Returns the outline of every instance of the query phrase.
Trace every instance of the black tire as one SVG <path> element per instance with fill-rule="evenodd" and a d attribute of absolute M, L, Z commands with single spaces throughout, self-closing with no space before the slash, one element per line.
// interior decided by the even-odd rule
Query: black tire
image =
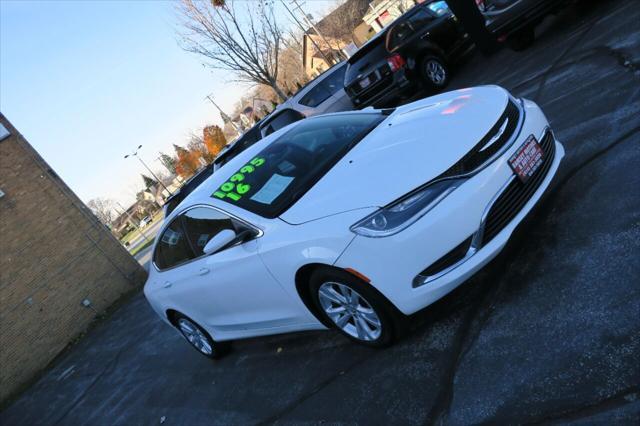
<path fill-rule="evenodd" d="M 449 68 L 446 63 L 441 57 L 434 54 L 427 54 L 420 62 L 420 73 L 423 81 L 427 88 L 431 90 L 440 91 L 448 85 L 450 78 L 450 73 Z"/>
<path fill-rule="evenodd" d="M 181 314 L 176 314 L 173 320 L 175 326 L 189 344 L 193 348 L 199 353 L 204 356 L 211 359 L 217 359 L 224 355 L 228 350 L 229 346 L 229 342 L 217 342 L 211 337 L 209 333 L 200 326 L 194 321 L 186 316 Z M 207 350 L 206 345 L 202 345 L 202 342 L 198 342 L 199 339 L 204 339 L 210 347 L 210 351 Z M 190 336 L 186 330 L 188 326 L 193 330 L 193 340 Z"/>
<path fill-rule="evenodd" d="M 324 319 L 324 324 L 330 324 L 350 340 L 366 346 L 375 347 L 384 347 L 390 345 L 395 339 L 398 334 L 398 327 L 400 323 L 400 315 L 390 302 L 369 284 L 345 271 L 329 268 L 315 270 L 311 275 L 309 284 L 310 290 L 310 295 L 317 313 Z M 338 312 L 333 318 L 325 311 L 327 300 L 326 296 L 321 296 L 320 292 L 321 288 L 327 291 L 329 283 L 347 287 L 357 294 L 357 306 L 349 306 L 350 312 L 344 311 L 346 316 L 350 316 L 343 327 L 338 326 L 336 317 L 341 316 Z M 363 311 L 370 308 L 379 321 L 379 333 L 370 331 L 376 328 L 371 321 L 373 317 L 370 312 Z M 362 332 L 370 332 L 364 339 L 353 334 Z M 340 305 L 336 302 L 332 302 L 334 307 Z"/>
<path fill-rule="evenodd" d="M 515 51 L 522 51 L 530 47 L 534 43 L 535 39 L 535 30 L 533 26 L 531 26 L 523 29 L 514 34 L 507 39 L 507 42 L 510 48 Z"/>

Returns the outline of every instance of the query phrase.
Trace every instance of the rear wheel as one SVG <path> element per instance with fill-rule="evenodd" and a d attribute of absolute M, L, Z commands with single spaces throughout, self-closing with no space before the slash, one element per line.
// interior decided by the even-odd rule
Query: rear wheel
<path fill-rule="evenodd" d="M 397 321 L 397 315 L 394 309 L 388 301 L 368 284 L 342 270 L 317 270 L 312 274 L 310 282 L 311 296 L 319 314 L 345 336 L 356 342 L 367 346 L 378 347 L 383 347 L 388 345 L 394 340 Z"/>
<path fill-rule="evenodd" d="M 207 332 L 195 322 L 183 315 L 178 315 L 175 321 L 175 323 L 178 329 L 190 345 L 200 353 L 205 356 L 212 359 L 220 357 L 226 351 L 227 345 L 219 342 L 215 342 Z"/>
<path fill-rule="evenodd" d="M 427 86 L 432 89 L 439 90 L 445 87 L 449 81 L 449 70 L 444 60 L 438 56 L 430 54 L 424 57 L 421 62 L 421 71 L 422 77 Z"/>

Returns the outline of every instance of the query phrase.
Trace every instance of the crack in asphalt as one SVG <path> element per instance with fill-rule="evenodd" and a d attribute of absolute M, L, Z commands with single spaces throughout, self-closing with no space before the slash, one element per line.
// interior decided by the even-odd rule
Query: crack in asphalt
<path fill-rule="evenodd" d="M 594 153 L 581 163 L 570 170 L 566 174 L 557 184 L 550 188 L 549 195 L 556 195 L 563 186 L 567 184 L 569 180 L 585 167 L 602 156 L 621 143 L 640 131 L 640 125 L 631 129 L 624 133 L 604 148 Z"/>
<path fill-rule="evenodd" d="M 460 330 L 456 336 L 453 346 L 450 352 L 452 360 L 440 382 L 441 390 L 425 424 L 444 424 L 449 412 L 454 393 L 453 391 L 456 373 L 461 362 L 474 345 L 484 326 L 491 316 L 495 307 L 496 296 L 500 293 L 507 283 L 505 280 L 499 280 L 498 284 L 484 291 L 490 285 L 483 283 L 483 290 L 484 295 L 478 303 L 472 307 L 460 326 Z M 566 176 L 550 189 L 546 196 L 547 201 L 558 194 L 560 189 L 565 185 L 581 170 L 632 136 L 640 131 L 640 125 L 622 135 L 604 148 L 600 150 L 569 171 Z M 544 202 L 541 207 L 551 208 L 552 203 Z M 603 400 L 596 404 L 598 406 L 608 400 Z M 490 301 L 484 310 L 483 308 L 487 301 Z M 543 211 L 538 208 L 538 212 Z"/>
<path fill-rule="evenodd" d="M 443 374 L 439 384 L 440 390 L 432 408 L 431 409 L 424 424 L 428 425 L 443 424 L 446 417 L 449 411 L 453 396 L 454 379 L 459 365 L 462 358 L 462 354 L 466 338 L 472 325 L 474 320 L 480 311 L 486 299 L 488 298 L 489 292 L 483 292 L 484 296 L 477 304 L 471 306 L 470 310 L 465 316 L 455 336 L 451 350 L 449 351 L 451 360 L 449 366 Z"/>
<path fill-rule="evenodd" d="M 633 386 L 609 397 L 592 404 L 572 410 L 568 410 L 548 415 L 524 423 L 526 424 L 536 425 L 538 424 L 546 424 L 555 421 L 570 421 L 584 419 L 611 409 L 621 407 L 629 403 L 636 401 L 640 398 L 640 386 Z"/>
<path fill-rule="evenodd" d="M 291 412 L 335 381 L 339 377 L 344 376 L 352 370 L 376 355 L 376 351 L 365 356 L 359 358 L 354 362 L 348 365 L 348 367 L 335 373 L 316 385 L 310 392 L 295 400 L 278 412 L 263 420 L 256 423 L 256 425 L 262 425 L 273 424 L 287 414 Z"/>
<path fill-rule="evenodd" d="M 537 90 L 534 96 L 534 100 L 539 100 L 545 88 L 547 80 L 551 73 L 555 71 L 556 69 L 570 52 L 577 46 L 578 46 L 590 31 L 602 18 L 602 17 L 593 20 L 578 36 L 577 39 L 566 47 L 553 61 L 551 65 L 542 73 L 540 82 Z"/>
<path fill-rule="evenodd" d="M 452 361 L 441 378 L 441 390 L 427 418 L 426 424 L 443 424 L 448 416 L 454 392 L 453 391 L 455 377 L 459 364 L 473 346 L 491 315 L 495 307 L 495 297 L 499 294 L 506 284 L 505 280 L 500 280 L 497 286 L 490 287 L 488 291 L 483 292 L 484 296 L 477 304 L 472 306 L 469 312 L 465 317 L 454 340 L 453 346 L 450 352 Z M 545 198 L 549 199 L 556 196 L 559 192 L 577 173 L 621 143 L 640 131 L 640 126 L 636 126 L 620 136 L 604 148 L 596 152 L 569 171 L 563 178 L 550 188 Z M 599 402 L 595 406 L 605 405 L 608 399 Z M 541 207 L 550 206 L 546 201 Z M 487 307 L 483 309 L 488 299 L 490 301 Z M 575 411 L 583 410 L 589 407 L 582 407 Z M 487 287 L 486 283 L 483 287 Z"/>
<path fill-rule="evenodd" d="M 60 424 L 74 408 L 76 408 L 89 393 L 94 386 L 98 384 L 103 377 L 107 374 L 111 374 L 117 365 L 122 354 L 127 349 L 126 345 L 125 347 L 121 348 L 111 361 L 105 367 L 82 392 L 72 403 L 60 416 L 57 420 L 52 423 L 54 426 Z"/>

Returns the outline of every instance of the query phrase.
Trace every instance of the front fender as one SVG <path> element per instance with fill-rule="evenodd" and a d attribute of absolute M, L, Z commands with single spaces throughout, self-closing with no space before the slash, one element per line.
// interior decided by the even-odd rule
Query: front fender
<path fill-rule="evenodd" d="M 336 214 L 297 225 L 293 225 L 278 219 L 269 224 L 262 237 L 258 251 L 266 267 L 287 293 L 299 300 L 295 280 L 296 272 L 304 266 L 312 263 L 329 265 L 333 265 L 355 237 L 348 227 L 375 211 L 378 207 L 366 207 Z"/>

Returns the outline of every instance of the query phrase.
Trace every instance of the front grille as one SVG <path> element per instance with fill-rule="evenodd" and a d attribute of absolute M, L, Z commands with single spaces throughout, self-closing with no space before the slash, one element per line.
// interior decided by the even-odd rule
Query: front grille
<path fill-rule="evenodd" d="M 539 143 L 543 151 L 543 162 L 539 169 L 524 183 L 517 178 L 512 181 L 494 203 L 490 209 L 486 219 L 483 236 L 482 240 L 484 244 L 492 240 L 521 210 L 541 184 L 548 172 L 555 156 L 555 145 L 553 135 L 548 130 Z"/>
<path fill-rule="evenodd" d="M 443 173 L 437 179 L 465 174 L 472 172 L 482 165 L 501 149 L 512 136 L 517 129 L 520 118 L 520 110 L 513 100 L 509 99 L 506 109 L 494 125 L 484 137 L 461 159 Z M 488 147 L 481 151 L 495 136 L 495 141 Z M 500 135 L 496 137 L 502 129 L 506 120 L 508 120 L 506 126 Z"/>
<path fill-rule="evenodd" d="M 467 253 L 471 244 L 472 236 L 471 236 L 437 260 L 427 268 L 420 273 L 419 276 L 426 277 L 433 276 L 463 259 Z"/>

